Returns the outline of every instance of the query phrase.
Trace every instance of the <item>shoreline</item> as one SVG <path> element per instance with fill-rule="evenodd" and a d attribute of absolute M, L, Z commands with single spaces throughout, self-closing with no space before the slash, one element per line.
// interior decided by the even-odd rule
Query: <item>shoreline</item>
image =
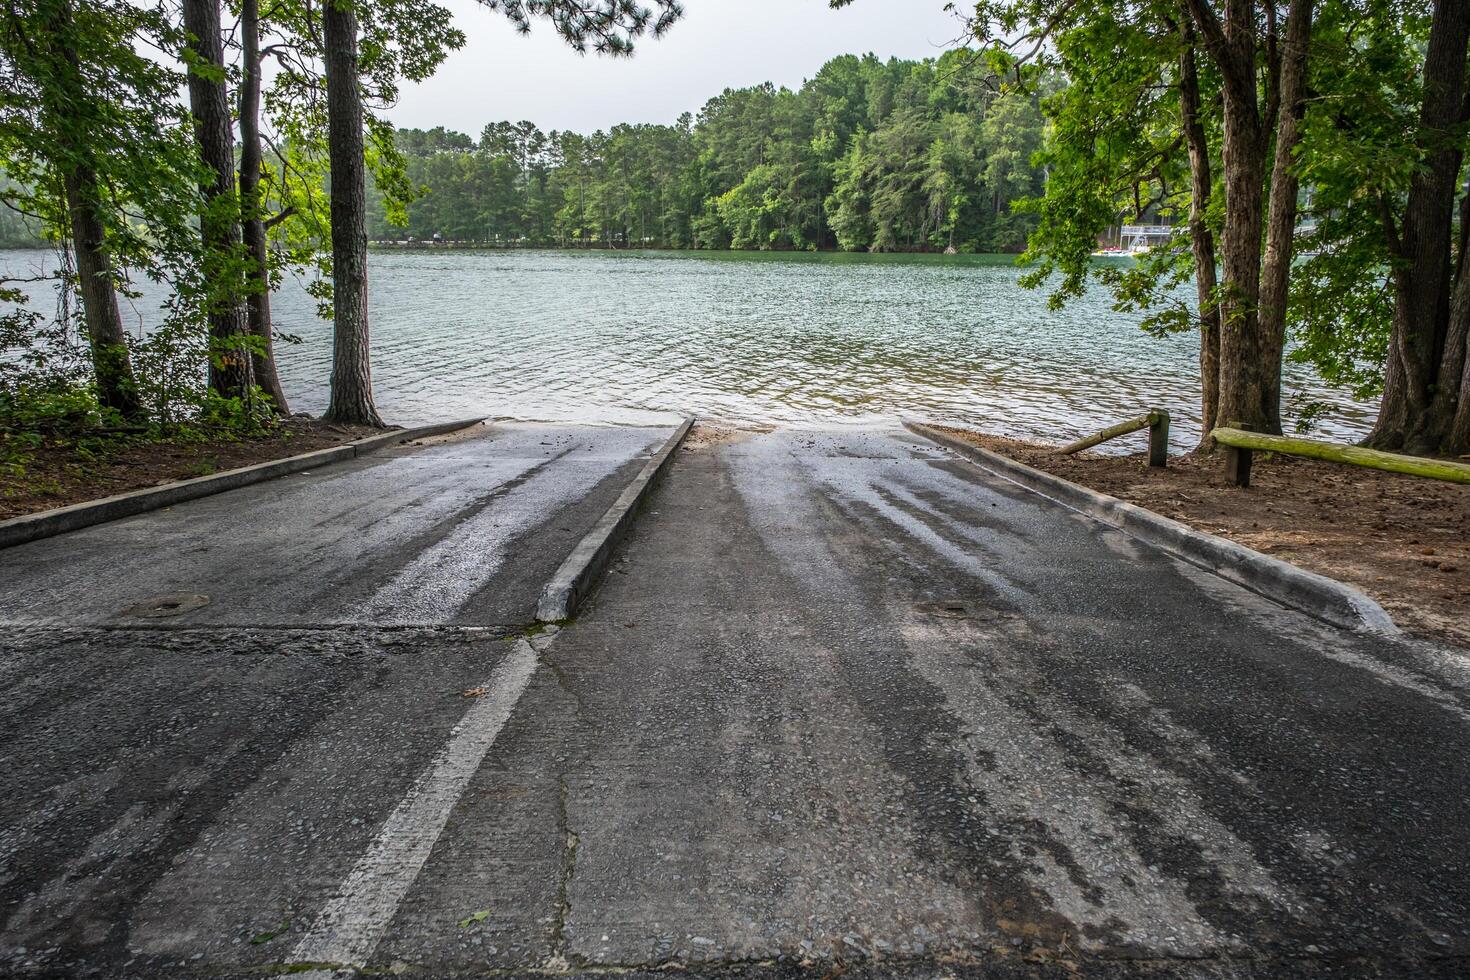
<path fill-rule="evenodd" d="M 849 250 L 833 247 L 809 249 L 745 249 L 725 248 L 713 249 L 657 245 L 565 244 L 500 244 L 489 242 L 443 241 L 407 241 L 388 239 L 369 240 L 369 248 L 373 250 L 424 251 L 565 252 L 624 252 L 631 253 L 648 252 L 703 255 L 772 255 L 795 256 L 818 255 L 869 256 L 924 256 L 945 258 L 988 257 L 1016 259 L 1022 252 L 1006 252 L 956 251 L 907 249 L 879 251 Z"/>

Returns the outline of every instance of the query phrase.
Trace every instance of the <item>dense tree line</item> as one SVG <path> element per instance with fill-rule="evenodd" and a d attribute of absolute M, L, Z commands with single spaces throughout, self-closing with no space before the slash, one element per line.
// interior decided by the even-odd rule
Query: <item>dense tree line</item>
<path fill-rule="evenodd" d="M 406 177 L 418 193 L 399 221 L 382 204 L 373 208 L 371 232 L 377 238 L 413 237 L 549 245 L 653 246 L 679 248 L 1019 251 L 1034 220 L 1013 210 L 1013 204 L 1042 190 L 1042 172 L 1031 160 L 1043 141 L 1042 88 L 1006 87 L 993 61 L 965 48 L 923 62 L 846 55 L 831 60 L 796 92 L 768 84 L 726 91 L 672 125 L 620 125 L 588 135 L 541 130 L 530 122 L 493 122 L 476 137 L 445 130 L 400 130 L 397 145 L 407 160 Z"/>
<path fill-rule="evenodd" d="M 1060 304 L 1096 280 L 1112 290 L 1120 308 L 1143 310 L 1146 329 L 1198 331 L 1206 450 L 1211 426 L 1238 423 L 1267 432 L 1281 431 L 1281 368 L 1286 355 L 1312 362 L 1326 378 L 1382 400 L 1371 444 L 1417 452 L 1470 452 L 1470 177 L 1464 156 L 1470 131 L 1467 49 L 1470 45 L 1470 5 L 1460 0 L 1113 0 L 1084 5 L 1064 0 L 983 0 L 974 8 L 973 33 L 1023 50 L 1012 84 L 1033 89 L 1059 71 L 1069 83 L 1043 104 L 1051 126 L 1040 161 L 1049 170 L 1045 192 L 1025 206 L 1040 217 L 1026 256 L 1036 264 L 1022 282 L 1050 286 Z M 1100 266 L 1091 258 L 1099 234 L 1122 215 L 1146 211 L 1175 219 L 1176 236 L 1130 267 Z M 1193 283 L 1194 301 L 1180 303 L 1178 285 Z"/>

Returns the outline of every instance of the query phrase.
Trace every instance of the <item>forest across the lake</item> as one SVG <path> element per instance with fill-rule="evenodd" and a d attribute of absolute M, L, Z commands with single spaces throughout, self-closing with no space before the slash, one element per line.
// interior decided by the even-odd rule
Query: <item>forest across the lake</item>
<path fill-rule="evenodd" d="M 726 90 L 671 125 L 623 124 L 589 134 L 542 130 L 532 121 L 489 123 L 477 136 L 445 129 L 400 129 L 396 135 L 412 197 L 396 214 L 383 193 L 370 193 L 369 230 L 376 239 L 433 238 L 484 243 L 562 246 L 907 251 L 1020 252 L 1036 222 L 1031 214 L 1013 211 L 1013 203 L 1041 193 L 1043 170 L 1033 159 L 1043 143 L 1042 98 L 1062 83 L 1041 78 L 1028 87 L 1004 86 L 988 60 L 967 47 L 922 61 L 846 55 L 832 59 L 795 91 L 769 84 Z"/>

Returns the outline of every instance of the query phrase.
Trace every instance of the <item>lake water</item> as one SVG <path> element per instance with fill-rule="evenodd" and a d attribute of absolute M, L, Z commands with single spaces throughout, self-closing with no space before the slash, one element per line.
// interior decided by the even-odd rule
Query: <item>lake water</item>
<path fill-rule="evenodd" d="M 1100 291 L 1058 313 L 1046 310 L 1045 293 L 1017 287 L 1018 271 L 1008 256 L 885 256 L 829 254 L 495 251 L 482 252 L 423 249 L 372 253 L 371 310 L 375 391 L 385 420 L 407 423 L 479 414 L 523 420 L 637 423 L 664 421 L 679 413 L 732 422 L 814 427 L 878 425 L 912 417 L 1052 442 L 1114 422 L 1154 405 L 1171 410 L 1176 445 L 1186 449 L 1198 434 L 1197 340 L 1192 334 L 1158 340 L 1139 331 L 1137 315 L 1114 313 Z M 319 413 L 326 405 L 331 332 L 300 285 L 292 282 L 273 299 L 278 326 L 304 342 L 279 348 L 283 379 L 293 409 Z M 1327 401 L 1332 407 L 1316 430 L 1330 438 L 1359 437 L 1371 421 L 1368 408 L 1321 384 L 1308 370 L 1288 367 L 1287 397 Z M 160 295 L 146 287 L 127 315 L 138 330 L 153 320 Z M 52 261 L 45 252 L 3 252 L 0 262 L 14 272 Z"/>

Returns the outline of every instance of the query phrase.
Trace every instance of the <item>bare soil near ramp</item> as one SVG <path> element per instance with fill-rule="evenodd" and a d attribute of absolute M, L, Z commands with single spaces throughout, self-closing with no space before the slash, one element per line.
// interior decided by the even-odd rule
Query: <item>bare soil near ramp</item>
<path fill-rule="evenodd" d="M 0 468 L 0 520 L 38 512 L 325 449 L 381 432 L 369 426 L 337 425 L 308 417 L 285 419 L 260 436 L 242 437 L 226 434 L 211 438 L 193 434 L 165 440 L 112 441 L 99 449 L 88 449 L 87 440 L 70 437 L 48 437 L 41 446 L 14 452 L 19 461 L 10 469 Z"/>

